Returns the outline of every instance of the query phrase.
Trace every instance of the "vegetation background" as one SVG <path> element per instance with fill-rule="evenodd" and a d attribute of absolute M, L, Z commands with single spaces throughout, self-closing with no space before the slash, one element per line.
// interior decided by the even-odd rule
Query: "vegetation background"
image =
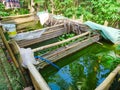
<path fill-rule="evenodd" d="M 120 0 L 20 0 L 20 2 L 21 8 L 13 9 L 6 10 L 4 5 L 1 2 L 0 5 L 0 16 L 19 15 L 17 14 L 26 14 L 30 13 L 31 3 L 34 8 L 37 7 L 38 11 L 42 11 L 45 10 L 51 13 L 63 15 L 70 18 L 74 18 L 79 19 L 82 14 L 84 17 L 84 21 L 90 20 L 95 22 L 98 23 L 103 24 L 106 19 L 109 23 L 109 26 L 112 26 L 118 28 L 120 24 Z"/>

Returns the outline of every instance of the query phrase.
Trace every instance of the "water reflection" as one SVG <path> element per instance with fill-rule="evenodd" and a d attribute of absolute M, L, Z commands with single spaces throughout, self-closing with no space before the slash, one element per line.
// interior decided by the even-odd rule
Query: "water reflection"
<path fill-rule="evenodd" d="M 47 81 L 52 90 L 94 90 L 106 77 L 110 72 L 111 71 L 111 67 L 116 59 L 116 55 L 113 49 L 110 48 L 110 49 L 104 47 L 97 44 L 95 44 L 85 49 L 70 56 L 63 59 L 63 62 L 66 62 L 71 60 L 72 58 L 72 62 L 69 62 L 65 65 L 58 71 L 47 75 L 47 71 L 46 73 L 47 77 L 46 75 L 45 78 Z M 64 63 L 61 63 L 58 65 L 62 64 Z"/>

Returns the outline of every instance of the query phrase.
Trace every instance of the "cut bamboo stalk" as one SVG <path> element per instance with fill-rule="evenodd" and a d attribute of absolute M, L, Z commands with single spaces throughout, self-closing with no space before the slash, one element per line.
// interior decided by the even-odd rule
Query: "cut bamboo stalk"
<path fill-rule="evenodd" d="M 33 14 L 28 14 L 22 15 L 12 16 L 2 17 L 3 22 L 5 20 L 15 19 L 18 18 L 22 18 L 35 15 L 35 13 L 31 13 Z"/>
<path fill-rule="evenodd" d="M 13 20 L 5 21 L 1 22 L 4 24 L 5 23 L 10 23 L 19 24 L 27 22 L 30 22 L 35 20 L 35 17 L 33 16 L 29 16 L 31 17 L 21 18 L 17 18 Z"/>
<path fill-rule="evenodd" d="M 20 24 L 18 24 L 16 28 L 17 28 L 17 32 L 22 32 L 24 31 L 20 29 L 23 29 L 29 26 L 31 27 L 35 25 L 36 23 L 37 25 L 37 21 L 31 21 L 33 22 L 28 22 Z"/>
<path fill-rule="evenodd" d="M 0 34 L 4 44 L 8 50 L 9 53 L 16 67 L 18 68 L 19 66 L 15 58 L 9 45 L 7 40 L 6 39 L 2 30 L 2 27 L 0 25 Z"/>
<path fill-rule="evenodd" d="M 109 90 L 109 88 L 113 81 L 115 77 L 118 73 L 120 70 L 120 65 L 118 65 L 108 76 L 95 90 Z"/>
<path fill-rule="evenodd" d="M 79 38 L 86 35 L 90 34 L 90 31 L 87 32 L 82 34 L 68 39 L 58 42 L 44 46 L 37 48 L 36 48 L 31 51 L 36 52 L 40 50 L 41 50 L 55 46 L 62 44 L 66 42 L 68 42 L 75 39 Z"/>
<path fill-rule="evenodd" d="M 39 90 L 50 90 L 50 89 L 46 82 L 43 78 L 41 74 L 40 74 L 32 63 L 28 63 L 27 65 L 28 69 L 30 72 L 30 73 L 36 82 L 38 87 L 41 89 Z"/>
<path fill-rule="evenodd" d="M 50 90 L 49 86 L 47 84 L 40 73 L 39 73 L 35 67 L 32 63 L 28 63 L 27 66 L 30 73 L 31 78 L 36 90 Z M 15 45 L 13 46 L 15 46 L 17 47 L 13 49 L 17 49 L 16 52 L 19 52 L 20 48 L 16 42 L 12 40 L 11 43 Z M 22 64 L 22 63 L 23 62 L 19 63 Z M 22 59 L 21 58 L 21 60 L 22 60 Z"/>
<path fill-rule="evenodd" d="M 51 26 L 51 27 L 46 27 L 46 28 L 38 29 L 33 31 L 34 32 L 34 31 L 46 30 L 46 31 L 49 31 L 51 29 L 62 27 L 64 24 L 58 24 L 59 25 Z M 18 25 L 18 29 L 20 29 L 21 27 L 20 27 L 22 24 L 21 25 L 20 24 Z M 31 23 L 30 22 L 25 25 L 26 26 Z M 19 32 L 23 30 L 17 30 Z M 21 26 L 24 27 L 24 26 Z M 25 30 L 24 30 L 25 33 Z M 32 22 L 31 22 L 32 23 Z M 24 24 L 24 23 L 23 23 Z M 20 26 L 19 26 L 20 25 Z"/>

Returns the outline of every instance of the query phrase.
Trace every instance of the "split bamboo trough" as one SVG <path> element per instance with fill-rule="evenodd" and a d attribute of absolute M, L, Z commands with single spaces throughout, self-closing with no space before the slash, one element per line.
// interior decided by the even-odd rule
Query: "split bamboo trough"
<path fill-rule="evenodd" d="M 30 15 L 11 17 L 9 17 L 3 18 L 2 23 L 12 23 L 16 24 L 17 28 L 17 33 L 32 32 L 36 31 L 38 32 L 44 30 L 46 31 L 40 36 L 42 37 L 32 39 L 30 40 L 24 40 L 16 41 L 13 39 L 12 39 L 9 41 L 8 42 L 3 34 L 2 38 L 4 41 L 4 43 L 9 50 L 10 55 L 13 57 L 14 61 L 18 68 L 20 67 L 21 72 L 24 72 L 24 70 L 21 65 L 22 61 L 20 56 L 18 57 L 14 56 L 16 55 L 20 55 L 19 49 L 22 48 L 30 47 L 37 44 L 37 45 L 50 40 L 60 37 L 60 36 L 65 34 L 74 33 L 75 35 L 76 36 L 72 37 L 66 39 L 62 41 L 58 41 L 53 43 L 49 43 L 42 46 L 36 48 L 32 48 L 33 53 L 34 53 L 47 49 L 54 47 L 59 47 L 54 49 L 53 49 L 41 55 L 43 57 L 53 62 L 57 61 L 64 57 L 73 53 L 98 41 L 99 41 L 100 37 L 99 33 L 97 32 L 92 32 L 89 27 L 76 21 L 67 19 L 61 20 L 49 19 L 49 25 L 47 21 L 46 26 L 45 28 L 44 28 L 31 31 L 27 30 L 26 26 L 27 27 L 31 25 L 31 27 L 38 23 L 39 22 L 38 17 L 34 14 L 30 14 Z M 39 60 L 39 62 L 37 65 L 29 64 L 28 67 L 29 72 L 34 86 L 36 90 L 50 90 L 50 89 L 46 82 L 38 70 L 48 65 L 48 63 Z M 1 26 L 0 31 L 2 36 L 3 32 L 4 33 Z M 66 45 L 62 46 L 59 46 L 63 44 L 65 44 Z M 64 43 L 68 43 L 66 44 Z"/>

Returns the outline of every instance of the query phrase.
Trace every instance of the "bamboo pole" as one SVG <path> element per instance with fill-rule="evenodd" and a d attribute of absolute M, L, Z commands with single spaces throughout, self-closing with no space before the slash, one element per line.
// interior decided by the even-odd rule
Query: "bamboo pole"
<path fill-rule="evenodd" d="M 104 26 L 108 26 L 108 21 L 105 20 L 104 25 Z"/>
<path fill-rule="evenodd" d="M 110 85 L 111 85 L 115 77 L 120 70 L 120 65 L 118 65 L 108 76 L 95 90 L 109 90 Z"/>
<path fill-rule="evenodd" d="M 0 35 L 2 39 L 4 44 L 6 47 L 10 55 L 12 60 L 13 60 L 13 62 L 18 70 L 19 70 L 19 72 L 22 77 L 24 83 L 26 84 L 26 80 L 22 73 L 21 68 L 20 68 L 18 63 L 14 56 L 14 54 L 13 54 L 11 49 L 8 43 L 8 42 L 5 37 L 2 29 L 2 26 L 0 26 Z"/>
<path fill-rule="evenodd" d="M 39 88 L 39 90 L 50 90 L 50 89 L 46 82 L 42 76 L 37 70 L 33 64 L 29 62 L 27 65 L 27 67 L 30 72 L 30 74 L 32 77 L 33 82 L 37 84 L 35 84 L 36 87 L 34 88 Z"/>
<path fill-rule="evenodd" d="M 31 13 L 33 14 L 28 14 L 22 15 L 12 16 L 2 17 L 2 21 L 8 20 L 12 19 L 21 18 L 27 17 L 35 15 L 35 13 Z"/>
<path fill-rule="evenodd" d="M 61 23 L 63 24 L 60 24 L 53 26 L 40 29 L 37 29 L 31 32 L 37 31 L 44 30 L 48 31 L 47 30 L 59 27 L 63 26 L 65 24 Z M 19 29 L 22 27 L 24 27 L 28 25 L 29 25 L 30 22 L 28 23 L 27 24 L 22 26 L 20 24 L 16 27 Z M 25 33 L 25 30 L 18 30 L 18 32 L 22 31 L 20 32 L 24 31 Z M 32 23 L 32 22 L 31 21 L 31 23 Z M 24 23 L 23 22 L 23 24 L 24 24 Z M 20 26 L 21 26 L 21 27 L 20 28 Z"/>
<path fill-rule="evenodd" d="M 3 42 L 8 50 L 9 53 L 16 67 L 18 68 L 19 66 L 15 58 L 9 45 L 7 40 L 6 39 L 2 30 L 2 27 L 0 25 L 0 34 L 3 41 Z"/>
<path fill-rule="evenodd" d="M 35 90 L 50 90 L 50 89 L 46 82 L 42 76 L 37 70 L 34 65 L 30 62 L 28 64 L 27 62 L 27 67 L 30 73 L 31 78 L 34 86 L 35 88 Z M 11 43 L 14 44 L 15 49 L 14 47 L 15 50 L 16 48 L 16 52 L 19 53 L 20 48 L 16 42 L 12 40 Z M 22 61 L 19 62 L 22 64 Z M 22 59 L 21 58 L 21 60 L 22 60 Z"/>
<path fill-rule="evenodd" d="M 90 32 L 89 31 L 80 35 L 78 35 L 74 37 L 68 39 L 58 42 L 51 44 L 40 47 L 36 48 L 31 51 L 36 52 L 40 50 L 41 50 L 55 46 L 62 44 L 66 42 L 68 42 L 72 40 L 76 39 L 89 34 Z"/>
<path fill-rule="evenodd" d="M 26 22 L 30 22 L 35 20 L 35 17 L 33 16 L 29 16 L 31 17 L 19 18 L 18 18 L 11 20 L 1 22 L 4 24 L 4 23 L 8 23 L 21 24 Z"/>

